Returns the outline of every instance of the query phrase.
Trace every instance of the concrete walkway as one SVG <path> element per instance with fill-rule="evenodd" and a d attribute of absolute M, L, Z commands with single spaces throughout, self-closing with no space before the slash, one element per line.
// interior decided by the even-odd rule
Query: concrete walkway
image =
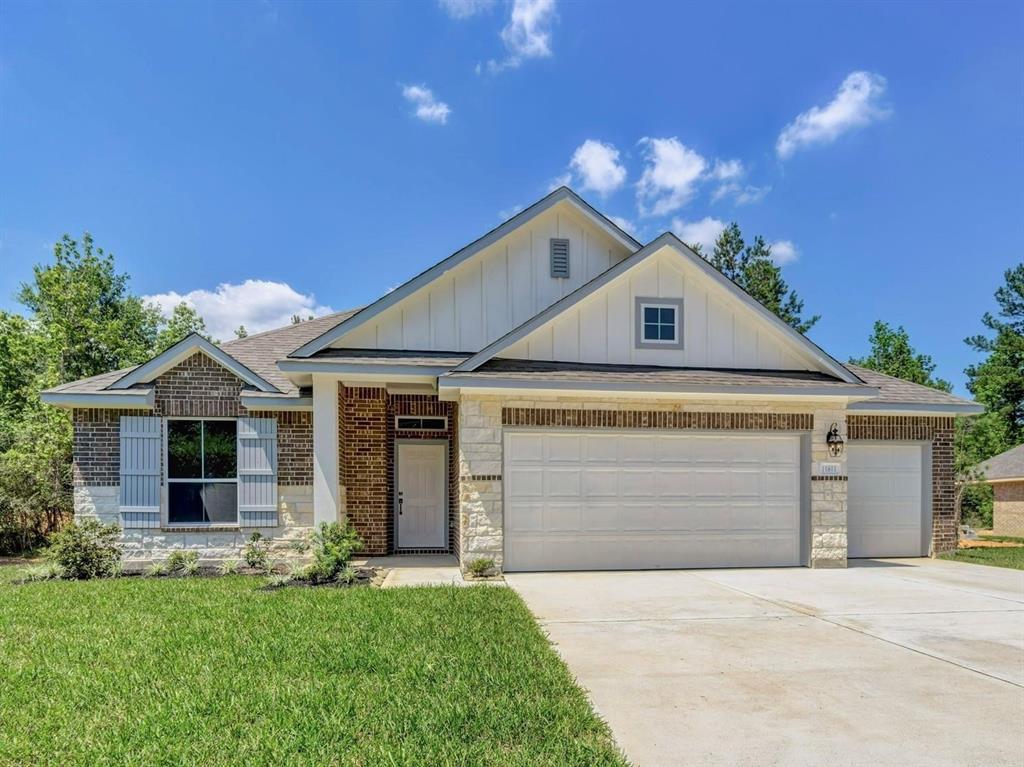
<path fill-rule="evenodd" d="M 511 574 L 506 578 L 528 603 L 630 758 L 637 765 L 869 765 L 875 767 L 890 765 L 1024 765 L 1024 571 L 931 560 L 859 562 L 846 570 L 791 569 Z"/>
<path fill-rule="evenodd" d="M 388 571 L 381 588 L 390 588 L 402 586 L 445 585 L 469 585 L 462 575 L 455 557 L 448 555 L 396 555 L 369 558 L 355 563 L 355 565 L 384 568 Z"/>

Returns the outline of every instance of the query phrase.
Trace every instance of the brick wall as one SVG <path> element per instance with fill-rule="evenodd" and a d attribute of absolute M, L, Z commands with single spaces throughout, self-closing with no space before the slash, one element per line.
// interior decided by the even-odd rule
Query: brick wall
<path fill-rule="evenodd" d="M 120 484 L 120 454 L 119 435 L 121 415 L 208 417 L 234 417 L 250 415 L 257 417 L 275 417 L 278 421 L 278 437 L 279 485 L 312 485 L 312 414 L 307 412 L 248 412 L 242 407 L 239 396 L 243 388 L 243 382 L 210 358 L 198 352 L 156 379 L 153 410 L 129 409 L 74 409 L 72 417 L 74 439 L 73 448 L 73 473 L 75 486 L 116 486 Z"/>
<path fill-rule="evenodd" d="M 567 409 L 508 407 L 502 407 L 502 424 L 508 426 L 545 426 L 575 428 L 614 428 L 758 430 L 811 430 L 813 426 L 813 413 L 701 412 L 685 411 L 588 409 L 581 406 L 576 409 Z"/>
<path fill-rule="evenodd" d="M 449 545 L 446 550 L 458 551 L 457 499 L 458 485 L 457 445 L 455 440 L 456 410 L 454 403 L 440 402 L 434 395 L 389 395 L 383 387 L 339 387 L 339 465 L 341 482 L 345 489 L 345 508 L 347 516 L 366 542 L 364 553 L 374 555 L 391 553 L 396 547 L 393 499 L 396 479 L 394 469 L 395 439 L 449 439 Z M 448 418 L 448 430 L 435 432 L 412 432 L 395 430 L 396 415 L 444 416 Z"/>
<path fill-rule="evenodd" d="M 936 554 L 955 549 L 957 545 L 959 521 L 956 517 L 955 504 L 955 482 L 953 444 L 954 436 L 954 417 L 849 415 L 848 420 L 848 434 L 850 440 L 913 441 L 927 441 L 932 444 L 932 551 Z"/>
<path fill-rule="evenodd" d="M 1001 482 L 992 484 L 994 497 L 993 518 L 993 532 L 998 535 L 1019 536 L 1024 536 L 1024 480 L 1015 482 Z"/>

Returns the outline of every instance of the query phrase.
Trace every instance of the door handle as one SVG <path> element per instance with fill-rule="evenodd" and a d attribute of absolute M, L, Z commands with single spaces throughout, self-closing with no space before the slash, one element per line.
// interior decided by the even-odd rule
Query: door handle
<path fill-rule="evenodd" d="M 400 490 L 398 493 L 398 511 L 399 515 L 403 515 L 403 495 Z"/>

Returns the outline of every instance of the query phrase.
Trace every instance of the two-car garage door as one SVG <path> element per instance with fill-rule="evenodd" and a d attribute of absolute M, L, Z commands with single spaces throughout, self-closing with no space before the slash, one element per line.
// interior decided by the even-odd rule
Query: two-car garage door
<path fill-rule="evenodd" d="M 510 570 L 560 570 L 788 566 L 801 564 L 800 437 L 796 435 L 688 434 L 664 432 L 507 431 L 504 438 L 505 516 L 505 569 Z"/>

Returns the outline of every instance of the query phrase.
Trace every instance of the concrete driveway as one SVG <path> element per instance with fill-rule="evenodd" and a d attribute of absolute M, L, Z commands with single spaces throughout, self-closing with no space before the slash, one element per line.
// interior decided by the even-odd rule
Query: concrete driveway
<path fill-rule="evenodd" d="M 638 765 L 872 765 L 1024 766 L 1024 571 L 931 560 L 859 562 L 846 570 L 788 569 L 509 574 L 506 580 L 523 596 L 632 761 Z"/>

